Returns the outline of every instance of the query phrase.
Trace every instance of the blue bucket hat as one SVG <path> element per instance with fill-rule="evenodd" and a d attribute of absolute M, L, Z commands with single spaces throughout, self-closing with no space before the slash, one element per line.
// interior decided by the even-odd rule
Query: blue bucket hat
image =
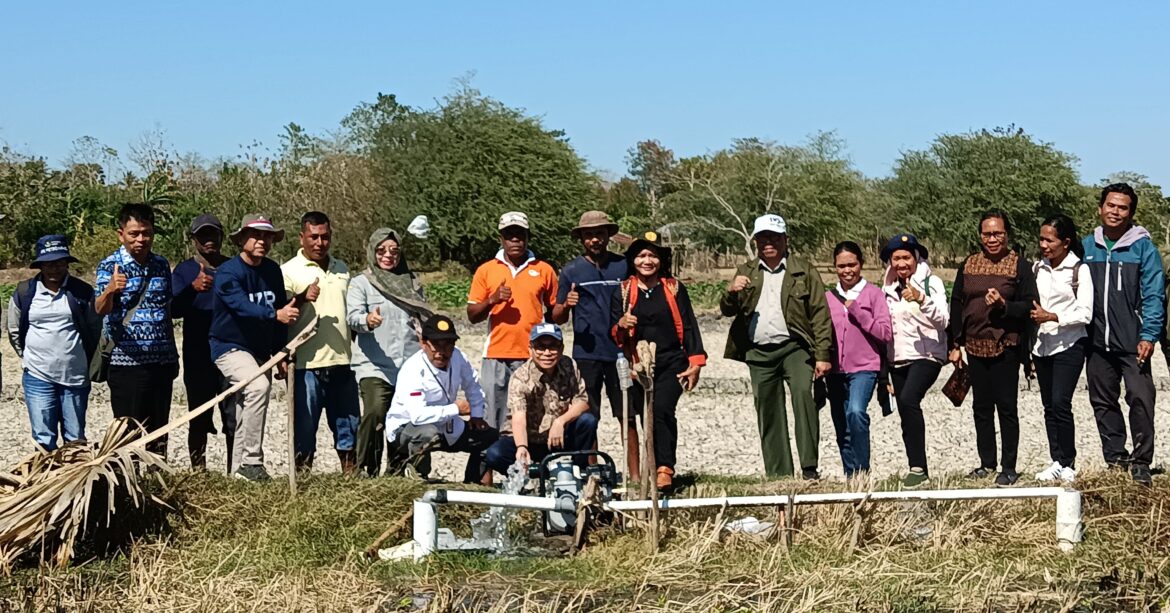
<path fill-rule="evenodd" d="M 68 248 L 68 239 L 63 235 L 55 234 L 41 237 L 37 242 L 36 247 L 36 257 L 29 266 L 33 268 L 38 268 L 45 263 L 66 260 L 71 264 L 79 261 L 71 255 Z"/>
<path fill-rule="evenodd" d="M 880 257 L 883 263 L 888 263 L 894 251 L 901 250 L 908 250 L 917 255 L 919 259 L 927 259 L 928 255 L 928 251 L 918 240 L 914 235 L 906 233 L 893 236 L 881 252 Z"/>

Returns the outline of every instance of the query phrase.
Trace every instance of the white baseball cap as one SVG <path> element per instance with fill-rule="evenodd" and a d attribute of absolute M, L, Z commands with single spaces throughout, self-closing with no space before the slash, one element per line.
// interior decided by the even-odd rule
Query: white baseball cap
<path fill-rule="evenodd" d="M 512 211 L 514 212 L 508 212 L 502 215 L 499 221 L 498 229 L 500 230 L 512 226 L 517 226 L 525 229 L 529 229 L 529 222 L 527 217 L 524 213 Z"/>
<path fill-rule="evenodd" d="M 768 214 L 757 217 L 755 220 L 753 232 L 752 236 L 754 237 L 762 232 L 768 231 L 780 234 L 786 234 L 786 222 L 781 216 L 773 214 Z"/>

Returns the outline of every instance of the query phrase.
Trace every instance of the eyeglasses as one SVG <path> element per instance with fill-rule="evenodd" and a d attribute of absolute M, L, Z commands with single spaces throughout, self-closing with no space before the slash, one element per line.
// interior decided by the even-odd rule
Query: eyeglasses
<path fill-rule="evenodd" d="M 380 249 L 376 251 L 376 255 L 383 256 L 396 256 L 401 253 L 401 249 L 390 249 L 386 250 Z"/>
<path fill-rule="evenodd" d="M 561 351 L 562 347 L 559 345 L 544 346 L 542 345 L 533 345 L 531 347 L 534 352 L 541 353 L 553 353 Z"/>
<path fill-rule="evenodd" d="M 987 239 L 1003 239 L 1007 236 L 1006 232 L 1000 231 L 995 232 L 982 232 L 981 234 L 982 238 Z"/>

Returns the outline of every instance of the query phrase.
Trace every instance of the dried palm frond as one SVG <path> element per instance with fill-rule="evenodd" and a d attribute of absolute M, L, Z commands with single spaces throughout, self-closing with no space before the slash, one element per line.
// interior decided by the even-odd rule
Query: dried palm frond
<path fill-rule="evenodd" d="M 73 556 L 77 540 L 91 524 L 91 503 L 103 507 L 104 525 L 109 526 L 120 502 L 128 499 L 135 508 L 151 504 L 169 508 L 163 500 L 147 493 L 142 475 L 145 468 L 170 469 L 163 458 L 147 450 L 147 446 L 203 413 L 275 367 L 316 333 L 315 317 L 303 332 L 249 376 L 199 407 L 186 413 L 149 435 L 124 418 L 112 421 L 97 447 L 82 443 L 67 444 L 51 452 L 38 452 L 27 457 L 11 471 L 0 473 L 0 570 L 7 572 L 15 561 L 30 551 L 54 549 L 52 560 L 59 566 L 67 565 Z M 99 493 L 105 496 L 94 497 L 97 487 Z"/>

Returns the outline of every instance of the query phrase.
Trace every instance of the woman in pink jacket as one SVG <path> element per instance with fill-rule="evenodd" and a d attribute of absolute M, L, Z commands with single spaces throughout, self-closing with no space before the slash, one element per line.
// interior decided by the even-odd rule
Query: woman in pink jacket
<path fill-rule="evenodd" d="M 870 419 L 866 410 L 875 390 L 884 355 L 892 338 L 891 317 L 882 290 L 866 281 L 861 274 L 864 260 L 860 246 L 851 241 L 838 243 L 833 252 L 834 264 L 839 280 L 836 287 L 826 292 L 835 338 L 832 370 L 828 377 L 828 398 L 845 475 L 848 479 L 870 470 Z"/>
<path fill-rule="evenodd" d="M 947 330 L 949 311 L 945 287 L 941 279 L 932 274 L 927 262 L 928 251 L 910 233 L 893 236 L 880 255 L 887 265 L 883 290 L 892 319 L 893 335 L 890 370 L 910 472 L 903 478 L 903 487 L 910 489 L 918 487 L 929 480 L 926 452 L 924 419 L 921 407 L 922 399 L 937 379 L 947 358 Z"/>

